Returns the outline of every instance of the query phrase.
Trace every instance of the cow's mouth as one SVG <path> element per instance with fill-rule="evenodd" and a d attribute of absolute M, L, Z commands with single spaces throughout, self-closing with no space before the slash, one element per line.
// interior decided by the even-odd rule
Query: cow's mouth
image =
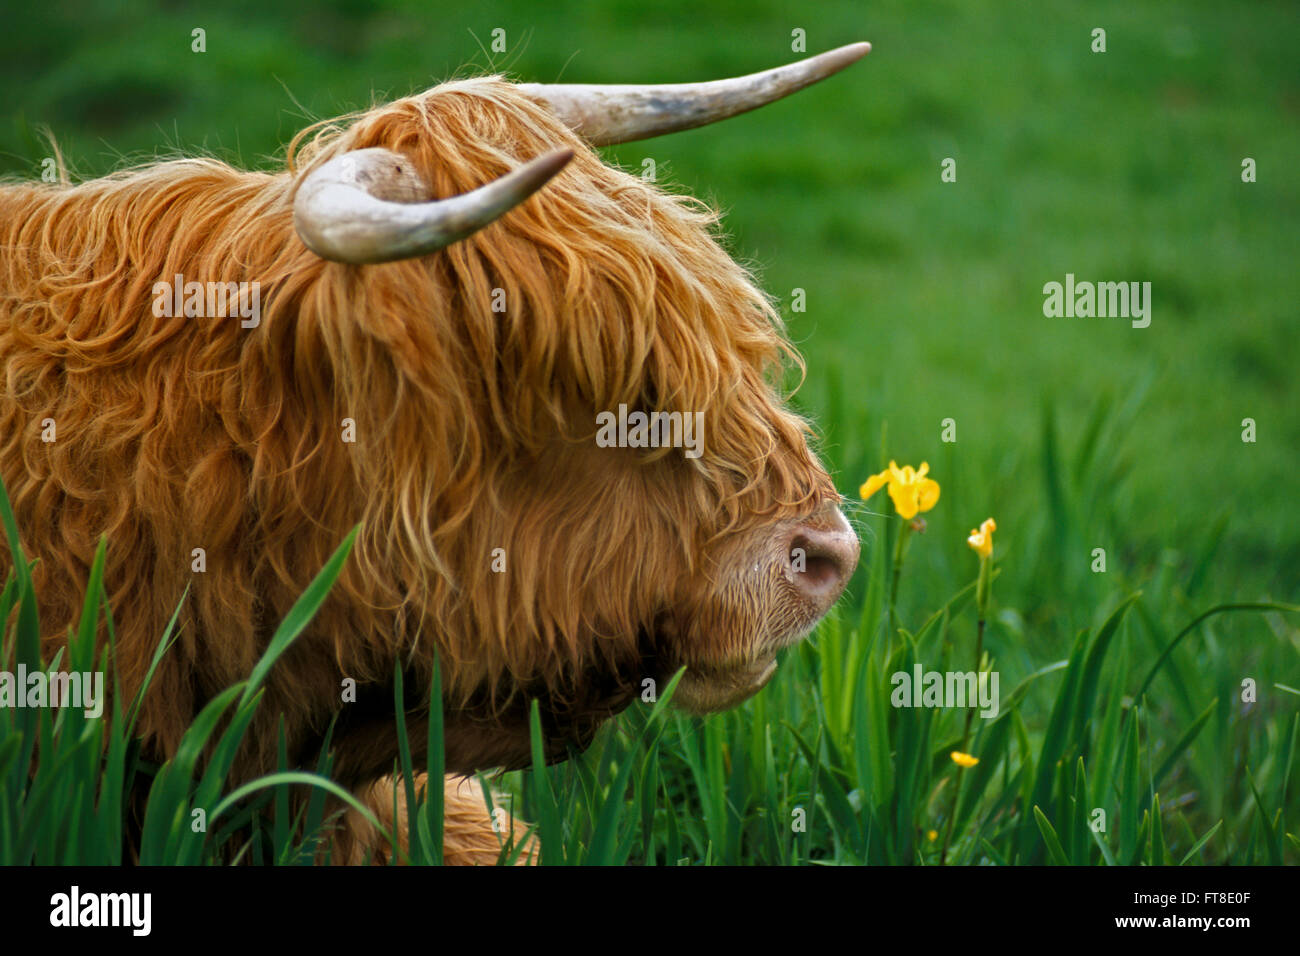
<path fill-rule="evenodd" d="M 673 698 L 674 703 L 690 713 L 703 715 L 728 709 L 737 706 L 763 689 L 777 672 L 777 652 L 798 644 L 810 636 L 820 616 L 809 616 L 806 620 L 790 628 L 784 633 L 771 639 L 749 659 L 722 663 L 690 664 L 682 677 Z"/>
<path fill-rule="evenodd" d="M 734 667 L 720 668 L 692 666 L 687 669 L 678 685 L 673 699 L 676 704 L 688 712 L 702 715 L 729 709 L 738 705 L 761 690 L 776 673 L 777 665 L 775 655 L 768 655 L 748 664 Z"/>
<path fill-rule="evenodd" d="M 704 715 L 735 707 L 765 687 L 777 670 L 776 650 L 759 651 L 752 659 L 720 662 L 690 662 L 677 658 L 677 662 L 664 666 L 664 659 L 659 657 L 659 686 L 664 686 L 682 665 L 687 665 L 672 698 L 672 705 L 693 714 Z M 670 614 L 659 615 L 653 630 L 643 632 L 643 646 L 648 650 L 643 660 L 652 659 L 656 656 L 651 648 L 662 648 L 676 643 L 678 633 L 676 624 Z"/>
<path fill-rule="evenodd" d="M 835 504 L 827 504 L 805 519 L 782 522 L 766 532 L 756 547 L 752 539 L 741 539 L 740 559 L 732 556 L 734 571 L 726 602 L 695 618 L 679 619 L 671 613 L 660 614 L 651 630 L 651 647 L 660 661 L 672 660 L 689 665 L 676 690 L 673 702 L 690 713 L 707 714 L 735 707 L 760 691 L 776 673 L 778 652 L 803 641 L 839 597 L 858 562 L 860 546 L 853 529 Z M 719 642 L 716 636 L 734 624 L 744 636 Z M 728 649 L 719 654 L 718 642 Z M 757 561 L 752 556 L 757 550 L 761 556 Z"/>

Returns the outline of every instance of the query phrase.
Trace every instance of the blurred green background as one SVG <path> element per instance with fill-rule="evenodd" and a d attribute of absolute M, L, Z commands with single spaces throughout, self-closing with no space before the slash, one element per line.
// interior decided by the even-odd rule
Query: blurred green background
<path fill-rule="evenodd" d="M 792 61 L 792 30 L 805 30 L 808 54 L 866 38 L 875 52 L 841 76 L 764 110 L 712 127 L 605 151 L 635 173 L 654 158 L 661 182 L 720 204 L 734 254 L 753 263 L 782 305 L 809 369 L 797 401 L 821 424 L 825 455 L 847 495 L 888 457 L 915 464 L 926 458 L 945 491 L 925 547 L 914 545 L 914 561 L 930 570 L 903 600 L 928 609 L 974 573 L 963 535 L 989 513 L 998 516 L 1005 640 L 1019 639 L 1036 620 L 1058 635 L 1095 619 L 1100 601 L 1075 602 L 1080 589 L 1100 598 L 1166 573 L 1221 597 L 1295 599 L 1300 547 L 1295 471 L 1300 415 L 1295 393 L 1298 195 L 1300 75 L 1295 49 L 1300 10 L 1294 3 L 892 3 L 645 0 L 635 3 L 230 2 L 217 9 L 167 2 L 76 3 L 57 0 L 8 10 L 0 43 L 0 173 L 32 177 L 49 151 L 35 130 L 49 124 L 77 176 L 94 176 L 140 158 L 203 151 L 248 167 L 273 168 L 284 145 L 306 122 L 421 89 L 460 72 L 504 69 L 521 79 L 596 82 L 687 81 L 743 73 Z M 1151 281 L 1152 324 L 1139 331 L 1123 320 L 1044 318 L 1042 286 L 1072 271 L 1079 279 Z M 1092 548 L 1107 549 L 1106 582 L 1089 581 Z M 1258 182 L 1242 183 L 1242 158 L 1257 161 Z M 956 159 L 957 182 L 940 182 L 943 158 Z M 943 419 L 956 419 L 957 443 L 940 442 Z M 1091 52 L 1093 28 L 1107 30 L 1107 52 Z M 1242 443 L 1242 419 L 1256 420 L 1258 442 Z M 793 289 L 806 290 L 806 312 L 788 311 Z M 206 30 L 206 53 L 190 52 L 193 28 Z M 495 28 L 505 30 L 506 53 L 488 52 Z M 1255 619 L 1242 632 L 1263 637 L 1269 625 Z"/>

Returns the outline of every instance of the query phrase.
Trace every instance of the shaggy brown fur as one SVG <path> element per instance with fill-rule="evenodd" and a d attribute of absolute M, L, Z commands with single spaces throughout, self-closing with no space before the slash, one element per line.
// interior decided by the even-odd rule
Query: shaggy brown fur
<path fill-rule="evenodd" d="M 407 700 L 427 688 L 435 647 L 445 672 L 448 771 L 466 772 L 527 762 L 526 700 L 539 696 L 555 758 L 630 701 L 645 676 L 663 680 L 682 664 L 720 678 L 763 660 L 803 618 L 768 571 L 769 529 L 839 498 L 773 383 L 790 350 L 771 304 L 715 238 L 713 212 L 609 166 L 545 108 L 499 77 L 462 80 L 307 131 L 292 145 L 286 171 L 249 173 L 209 159 L 160 162 L 73 186 L 21 184 L 0 187 L 0 466 L 36 566 L 46 654 L 53 655 L 76 618 L 98 536 L 109 538 L 106 585 L 117 620 L 120 680 L 132 694 L 187 584 L 179 640 L 160 665 L 139 720 L 147 754 L 165 758 L 205 700 L 248 674 L 275 626 L 355 522 L 363 529 L 335 590 L 309 629 L 275 668 L 236 772 L 243 779 L 273 766 L 278 719 L 284 716 L 291 759 L 308 761 L 337 713 L 338 779 L 361 792 L 392 771 L 397 739 L 389 686 L 396 661 L 407 669 Z M 577 151 L 571 164 L 532 198 L 470 238 L 426 258 L 362 267 L 325 262 L 302 246 L 291 223 L 293 192 L 307 170 L 340 152 L 378 145 L 406 154 L 437 197 L 467 192 L 560 145 Z M 705 455 L 595 447 L 595 413 L 619 406 L 705 413 Z M 261 283 L 261 326 L 245 330 L 236 319 L 154 318 L 152 286 L 179 273 L 188 280 Z M 353 677 L 362 690 L 358 704 L 341 703 L 341 680 Z M 206 549 L 206 573 L 191 572 L 192 549 Z M 505 549 L 507 572 L 492 573 L 492 549 Z M 356 421 L 356 443 L 341 441 L 343 419 Z M 57 441 L 41 441 L 43 420 L 55 420 Z M 505 290 L 506 312 L 491 311 L 496 288 Z M 411 740 L 425 740 L 415 712 Z"/>
<path fill-rule="evenodd" d="M 482 787 L 472 778 L 447 776 L 444 789 L 444 865 L 494 865 L 503 857 L 503 848 L 508 853 L 518 847 L 517 865 L 528 865 L 537 861 L 537 843 L 523 823 L 512 818 L 498 800 L 495 804 L 496 822 L 488 812 Z M 407 845 L 408 818 L 405 787 L 395 787 L 394 777 L 385 777 L 359 795 L 363 804 L 376 816 L 384 831 L 379 831 L 357 811 L 349 810 L 343 828 L 331 847 L 335 862 L 350 865 L 366 864 L 385 865 L 392 861 L 392 847 L 384 834 L 395 831 L 401 849 Z M 428 778 L 423 774 L 417 774 L 415 784 L 417 799 L 422 796 Z M 399 851 L 398 863 L 404 862 Z"/>

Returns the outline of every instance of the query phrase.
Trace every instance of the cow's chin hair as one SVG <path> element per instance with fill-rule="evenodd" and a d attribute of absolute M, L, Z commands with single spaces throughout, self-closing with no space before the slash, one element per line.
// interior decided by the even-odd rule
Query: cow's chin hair
<path fill-rule="evenodd" d="M 772 654 L 760 658 L 751 664 L 725 669 L 702 668 L 697 666 L 688 667 L 678 684 L 673 697 L 673 703 L 691 714 L 704 715 L 729 709 L 739 705 L 762 689 L 773 677 L 777 669 L 776 656 Z"/>

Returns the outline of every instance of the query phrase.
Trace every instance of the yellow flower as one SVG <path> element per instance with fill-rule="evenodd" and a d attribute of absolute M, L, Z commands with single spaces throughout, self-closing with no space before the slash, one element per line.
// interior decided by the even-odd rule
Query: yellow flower
<path fill-rule="evenodd" d="M 969 754 L 958 751 L 953 751 L 950 756 L 952 760 L 960 766 L 965 768 L 969 768 L 978 764 L 979 759 Z"/>
<path fill-rule="evenodd" d="M 990 517 L 983 522 L 978 530 L 972 530 L 968 539 L 968 545 L 980 555 L 981 559 L 990 559 L 993 549 L 993 533 L 997 527 L 994 519 Z"/>
<path fill-rule="evenodd" d="M 932 829 L 928 831 L 927 837 L 929 841 L 933 842 L 938 839 L 938 834 L 937 830 Z"/>
<path fill-rule="evenodd" d="M 889 495 L 898 514 L 905 520 L 913 519 L 918 513 L 927 511 L 934 507 L 940 497 L 940 487 L 936 481 L 926 477 L 929 465 L 924 461 L 916 471 L 910 465 L 900 469 L 892 459 L 889 468 L 869 478 L 860 488 L 860 497 L 865 500 L 887 484 Z"/>

